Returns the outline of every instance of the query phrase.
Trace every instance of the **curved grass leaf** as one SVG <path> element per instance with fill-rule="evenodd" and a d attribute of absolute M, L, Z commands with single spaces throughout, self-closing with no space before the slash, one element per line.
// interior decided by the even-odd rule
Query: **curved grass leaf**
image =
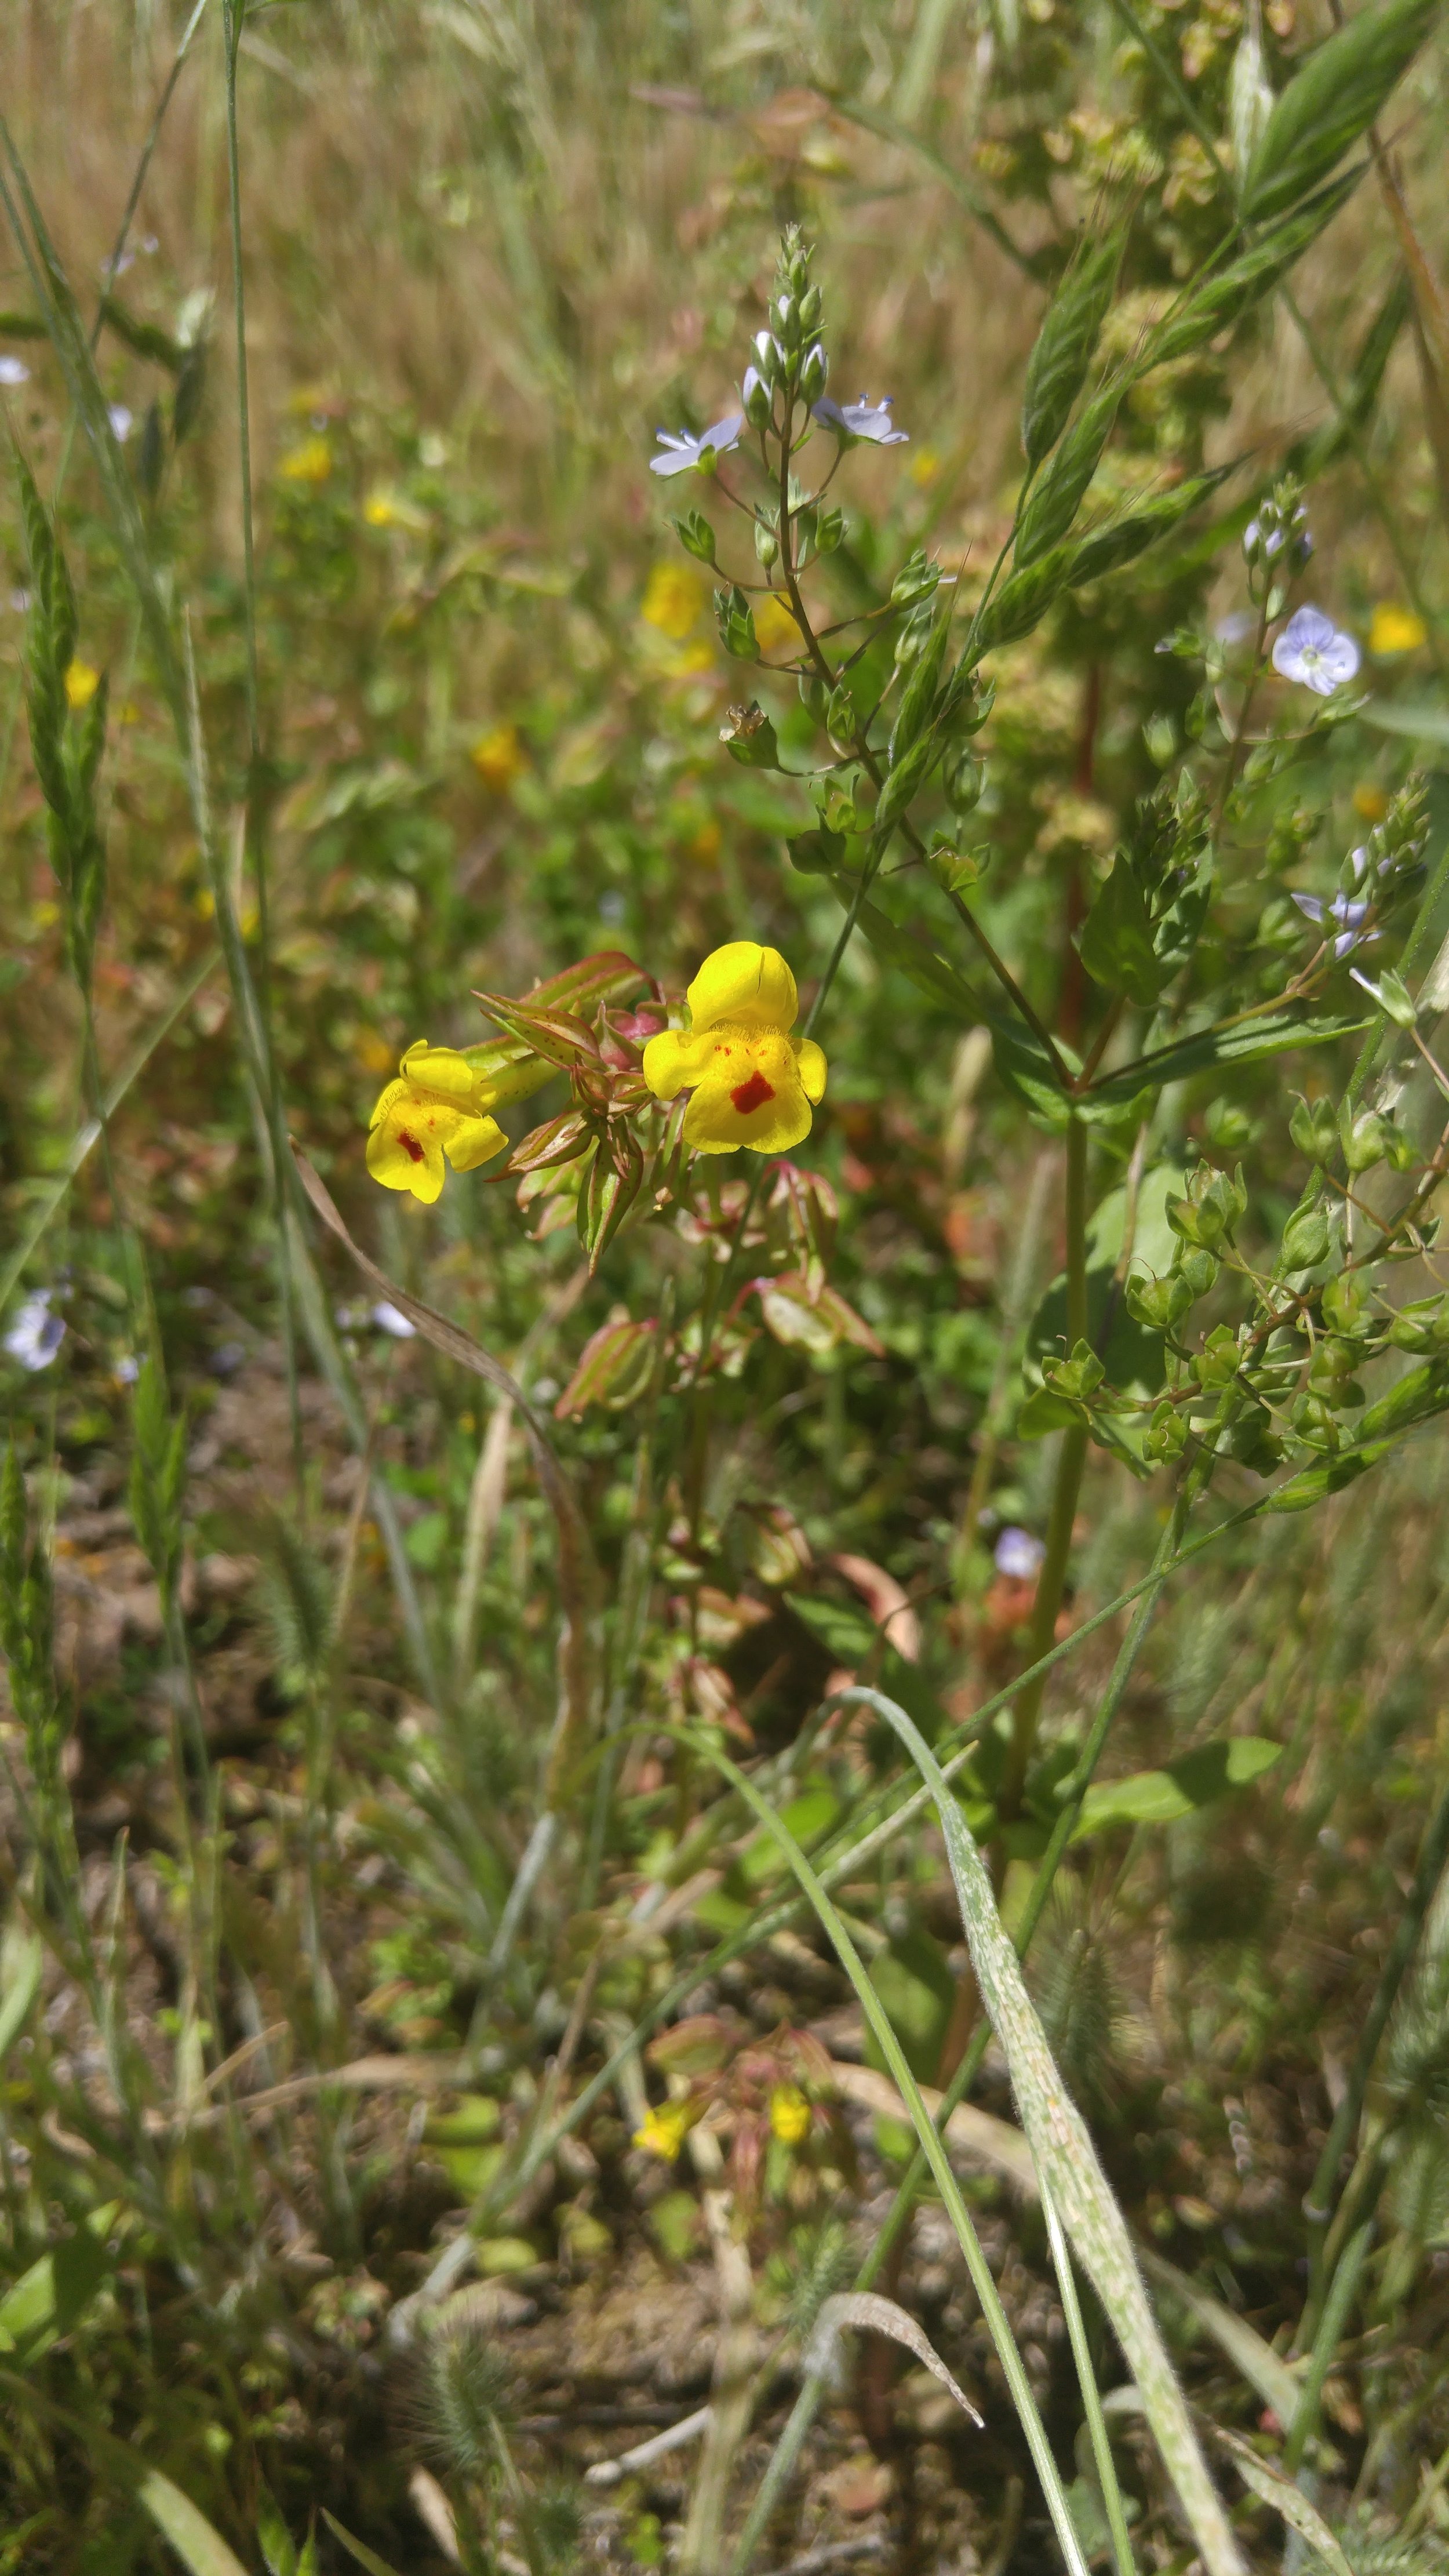
<path fill-rule="evenodd" d="M 1087 246 L 1065 275 L 1046 312 L 1028 362 L 1021 423 L 1022 444 L 1029 463 L 1034 466 L 1052 449 L 1062 432 L 1085 379 L 1112 296 L 1126 237 L 1121 230 Z"/>
<path fill-rule="evenodd" d="M 712 1743 L 689 1734 L 687 1739 L 730 1783 L 779 1846 L 817 1916 L 857 1994 L 868 2025 L 905 2104 L 960 2245 L 1035 2465 L 1063 2558 L 1072 2576 L 1086 2576 L 1086 2565 L 1066 2497 L 1012 2331 L 947 2153 L 896 2035 L 845 1926 L 800 1845 L 748 1776 Z M 1222 2576 L 1243 2576 L 1237 2556 L 1221 2562 Z"/>
<path fill-rule="evenodd" d="M 1122 380 L 1104 388 L 1087 404 L 1030 492 L 1015 539 L 1012 559 L 1022 569 L 1037 561 L 1068 533 L 1079 505 L 1094 476 L 1127 387 Z"/>
<path fill-rule="evenodd" d="M 1429 32 L 1438 13 L 1439 0 L 1382 0 L 1382 5 L 1365 7 L 1328 37 L 1296 74 L 1276 103 L 1244 181 L 1241 204 L 1244 220 L 1257 221 L 1294 205 L 1327 175 L 1373 122 Z"/>
<path fill-rule="evenodd" d="M 1042 2177 L 1113 2327 L 1139 2389 L 1149 2423 L 1210 2576 L 1244 2576 L 1244 2565 L 1210 2475 L 1143 2285 L 1124 2221 L 1080 2114 L 1062 2082 L 1025 1984 L 1014 1945 L 1001 1923 L 988 1872 L 940 1766 L 907 1714 L 881 1692 L 862 1692 L 906 1748 L 934 1798 L 978 1986 L 1008 2063 L 1019 2112 Z"/>
<path fill-rule="evenodd" d="M 1364 169 L 1360 164 L 1286 219 L 1278 223 L 1225 268 L 1201 283 L 1147 338 L 1138 364 L 1143 371 L 1185 356 L 1234 323 L 1272 291 L 1354 192 Z"/>

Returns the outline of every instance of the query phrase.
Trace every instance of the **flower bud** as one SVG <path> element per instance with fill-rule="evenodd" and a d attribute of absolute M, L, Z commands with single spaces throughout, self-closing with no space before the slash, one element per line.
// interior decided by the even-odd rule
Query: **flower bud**
<path fill-rule="evenodd" d="M 779 338 L 787 350 L 799 346 L 800 330 L 797 305 L 790 296 L 780 296 L 773 304 L 770 317 Z"/>
<path fill-rule="evenodd" d="M 769 385 L 753 365 L 746 370 L 741 389 L 743 407 L 749 424 L 758 431 L 771 425 L 772 399 Z"/>
<path fill-rule="evenodd" d="M 828 372 L 828 363 L 822 343 L 816 342 L 809 350 L 801 366 L 800 381 L 801 398 L 808 404 L 817 400 L 824 391 Z"/>
<path fill-rule="evenodd" d="M 783 352 L 770 332 L 762 331 L 755 336 L 753 343 L 760 375 L 766 385 L 772 387 L 780 380 L 783 364 Z"/>
<path fill-rule="evenodd" d="M 820 286 L 813 284 L 800 296 L 799 311 L 800 326 L 803 335 L 808 335 L 818 328 L 823 307 L 823 300 Z"/>
<path fill-rule="evenodd" d="M 754 529 L 754 544 L 757 560 L 768 570 L 778 560 L 779 548 L 775 533 L 762 521 L 757 519 Z"/>

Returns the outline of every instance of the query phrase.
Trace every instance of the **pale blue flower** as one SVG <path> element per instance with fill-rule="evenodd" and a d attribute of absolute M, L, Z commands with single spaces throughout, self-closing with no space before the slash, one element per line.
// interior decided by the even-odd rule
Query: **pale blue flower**
<path fill-rule="evenodd" d="M 650 460 L 650 470 L 666 477 L 690 470 L 711 470 L 716 459 L 736 447 L 745 420 L 742 412 L 727 416 L 697 436 L 687 432 L 674 435 L 659 429 L 656 436 L 665 453 Z"/>
<path fill-rule="evenodd" d="M 1371 909 L 1370 901 L 1340 892 L 1327 904 L 1319 896 L 1294 890 L 1292 901 L 1310 921 L 1320 926 L 1327 917 L 1343 925 L 1333 940 L 1334 957 L 1339 960 L 1378 934 L 1373 931 L 1365 931 L 1363 926 Z"/>
<path fill-rule="evenodd" d="M 67 1329 L 63 1320 L 49 1311 L 56 1292 L 53 1288 L 34 1292 L 22 1302 L 13 1324 L 3 1337 L 3 1348 L 27 1372 L 36 1373 L 50 1366 L 58 1354 Z"/>
<path fill-rule="evenodd" d="M 134 415 L 126 405 L 117 403 L 108 408 L 108 419 L 111 430 L 118 443 L 124 444 L 129 437 L 134 423 Z"/>
<path fill-rule="evenodd" d="M 417 1329 L 410 1319 L 389 1301 L 381 1300 L 370 1309 L 370 1318 L 376 1328 L 393 1338 L 401 1340 L 415 1337 Z"/>
<path fill-rule="evenodd" d="M 0 387 L 17 388 L 29 381 L 31 371 L 21 359 L 9 354 L 0 355 Z"/>
<path fill-rule="evenodd" d="M 857 403 L 841 405 L 828 396 L 813 405 L 814 417 L 842 439 L 884 445 L 908 442 L 909 434 L 894 426 L 891 416 L 893 397 L 884 397 L 874 406 L 864 393 Z"/>
<path fill-rule="evenodd" d="M 1273 667 L 1286 679 L 1305 685 L 1325 698 L 1356 675 L 1360 665 L 1359 647 L 1351 636 L 1335 628 L 1330 618 L 1315 607 L 1307 605 L 1297 610 L 1275 642 L 1272 654 Z"/>
<path fill-rule="evenodd" d="M 1042 1541 L 1019 1526 L 1008 1526 L 1002 1530 L 995 1543 L 994 1564 L 998 1573 L 1010 1579 L 1021 1581 L 1035 1580 L 1046 1555 Z"/>

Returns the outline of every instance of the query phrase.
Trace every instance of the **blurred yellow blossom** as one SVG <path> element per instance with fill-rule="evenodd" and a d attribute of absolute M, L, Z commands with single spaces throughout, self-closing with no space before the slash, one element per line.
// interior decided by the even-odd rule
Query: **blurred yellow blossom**
<path fill-rule="evenodd" d="M 812 1106 L 824 1096 L 827 1061 L 816 1042 L 789 1035 L 799 1009 L 793 972 L 777 950 L 742 940 L 722 946 L 705 960 L 687 992 L 692 1024 L 688 1032 L 665 1030 L 649 1040 L 643 1055 L 644 1078 L 657 1097 L 670 1101 L 685 1089 L 692 1093 L 682 1130 L 684 1143 L 704 1153 L 727 1153 L 745 1146 L 762 1153 L 787 1152 L 810 1134 Z"/>
<path fill-rule="evenodd" d="M 1416 651 L 1427 642 L 1427 627 L 1421 616 L 1390 603 L 1382 603 L 1374 608 L 1370 627 L 1369 650 L 1374 657 L 1385 658 Z"/>
<path fill-rule="evenodd" d="M 1382 820 L 1388 810 L 1389 798 L 1386 790 L 1374 782 L 1363 782 L 1353 790 L 1351 802 L 1355 812 L 1366 822 L 1375 824 Z"/>
<path fill-rule="evenodd" d="M 283 479 L 300 484 L 318 486 L 330 478 L 333 462 L 333 452 L 327 438 L 313 435 L 281 458 L 278 472 Z"/>
<path fill-rule="evenodd" d="M 698 2109 L 687 2100 L 674 2100 L 658 2108 L 650 2107 L 640 2128 L 634 2133 L 632 2143 L 668 2163 L 675 2163 L 688 2132 L 698 2118 Z"/>
<path fill-rule="evenodd" d="M 645 622 L 673 641 L 682 641 L 698 623 L 705 605 L 704 587 L 698 578 L 682 564 L 662 562 L 652 567 L 639 613 Z"/>
<path fill-rule="evenodd" d="M 472 1171 L 504 1149 L 508 1139 L 487 1110 L 491 1094 L 476 1070 L 459 1051 L 418 1040 L 402 1056 L 399 1077 L 385 1087 L 372 1113 L 366 1156 L 368 1171 L 383 1187 L 407 1191 L 426 1204 L 436 1201 L 444 1185 L 444 1154 L 455 1171 Z"/>
<path fill-rule="evenodd" d="M 64 683 L 67 700 L 72 710 L 79 711 L 85 708 L 94 696 L 99 685 L 100 673 L 93 667 L 79 659 L 71 661 L 66 671 Z"/>
<path fill-rule="evenodd" d="M 909 468 L 910 479 L 919 488 L 924 488 L 932 482 L 940 470 L 941 460 L 938 450 L 926 444 L 918 450 Z"/>
<path fill-rule="evenodd" d="M 363 1032 L 357 1043 L 357 1055 L 362 1066 L 368 1073 L 381 1073 L 393 1063 L 394 1047 L 374 1031 L 368 1030 Z"/>
<path fill-rule="evenodd" d="M 762 652 L 797 649 L 802 641 L 800 630 L 790 609 L 777 593 L 771 592 L 752 602 L 756 637 Z"/>
<path fill-rule="evenodd" d="M 402 527 L 417 532 L 426 529 L 428 523 L 426 514 L 404 496 L 390 488 L 379 486 L 369 493 L 363 504 L 363 516 L 367 525 L 378 528 Z"/>
<path fill-rule="evenodd" d="M 711 818 L 703 822 L 688 844 L 689 855 L 702 862 L 712 862 L 718 857 L 722 844 L 722 834 L 719 824 Z"/>
<path fill-rule="evenodd" d="M 511 721 L 503 721 L 483 733 L 471 746 L 470 759 L 480 778 L 496 794 L 504 794 L 524 771 L 527 765 L 517 726 Z"/>
<path fill-rule="evenodd" d="M 769 2097 L 769 2123 L 774 2137 L 789 2146 L 798 2146 L 808 2134 L 812 2117 L 809 2103 L 802 2091 L 793 2084 L 783 2083 L 774 2087 Z"/>

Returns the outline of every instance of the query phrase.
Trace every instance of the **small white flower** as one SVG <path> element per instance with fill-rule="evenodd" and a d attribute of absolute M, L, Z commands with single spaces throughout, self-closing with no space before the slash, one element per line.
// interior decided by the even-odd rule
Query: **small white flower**
<path fill-rule="evenodd" d="M 389 1301 L 383 1300 L 375 1304 L 370 1311 L 371 1321 L 376 1328 L 393 1338 L 401 1340 L 415 1337 L 417 1328 L 406 1316 Z"/>
<path fill-rule="evenodd" d="M 864 393 L 857 403 L 841 405 L 826 396 L 813 405 L 814 417 L 842 439 L 883 445 L 909 442 L 909 434 L 894 426 L 891 415 L 893 397 L 884 397 L 874 406 Z"/>
<path fill-rule="evenodd" d="M 710 470 L 717 458 L 735 448 L 744 422 L 742 412 L 726 416 L 698 436 L 685 432 L 674 435 L 661 429 L 655 435 L 665 453 L 650 460 L 650 470 L 666 477 L 690 470 Z"/>
<path fill-rule="evenodd" d="M 20 358 L 9 354 L 0 355 L 0 387 L 17 388 L 30 380 L 30 370 Z"/>
<path fill-rule="evenodd" d="M 130 409 L 121 403 L 108 407 L 108 417 L 113 436 L 123 445 L 128 438 L 134 424 L 134 416 Z"/>
<path fill-rule="evenodd" d="M 998 1573 L 1010 1579 L 1021 1581 L 1035 1580 L 1045 1558 L 1045 1547 L 1037 1537 L 1017 1526 L 1007 1526 L 998 1536 L 994 1551 L 994 1564 Z"/>
<path fill-rule="evenodd" d="M 1354 677 L 1360 667 L 1360 650 L 1352 637 L 1334 627 L 1332 621 L 1314 606 L 1307 605 L 1297 610 L 1275 642 L 1272 654 L 1273 667 L 1285 678 L 1305 685 L 1321 696 L 1330 697 L 1337 688 Z"/>
<path fill-rule="evenodd" d="M 49 1312 L 55 1289 L 36 1291 L 22 1302 L 14 1323 L 3 1337 L 3 1347 L 27 1372 L 36 1373 L 48 1367 L 56 1358 L 67 1330 L 63 1320 Z"/>
<path fill-rule="evenodd" d="M 113 1373 L 116 1383 L 125 1386 L 136 1384 L 140 1374 L 140 1362 L 134 1355 L 126 1354 L 117 1359 Z"/>

